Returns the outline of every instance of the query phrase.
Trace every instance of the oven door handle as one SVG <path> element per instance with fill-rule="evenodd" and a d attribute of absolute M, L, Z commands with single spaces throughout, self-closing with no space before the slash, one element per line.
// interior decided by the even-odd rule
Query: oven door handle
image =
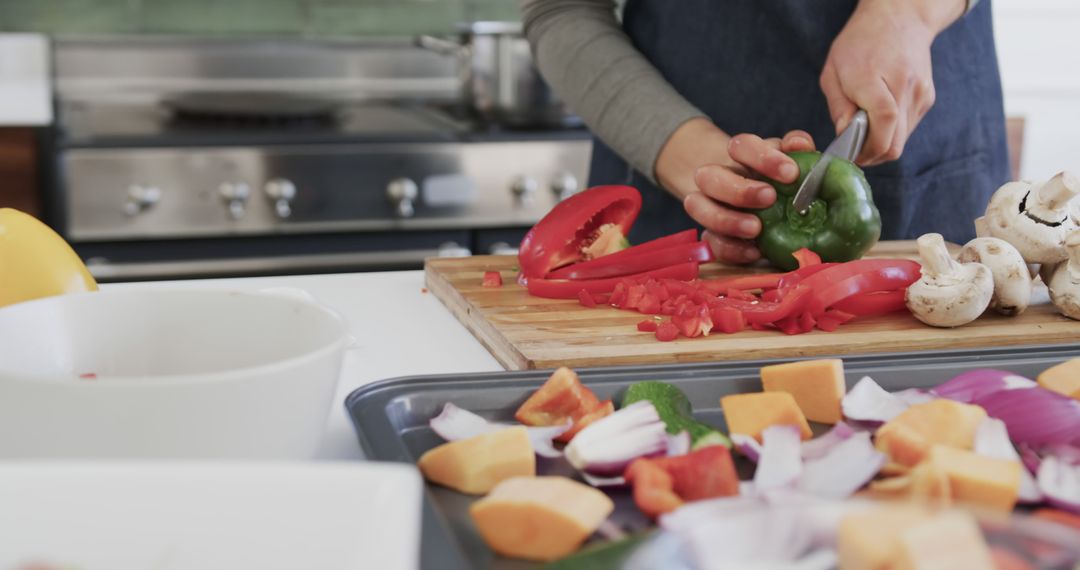
<path fill-rule="evenodd" d="M 333 253 L 217 259 L 203 259 L 143 262 L 112 262 L 104 258 L 92 258 L 87 261 L 87 266 L 93 276 L 101 282 L 159 280 L 315 273 L 341 273 L 393 269 L 414 269 L 430 257 L 464 256 L 470 254 L 469 250 L 461 247 L 449 248 L 445 245 L 437 249 L 426 249 L 368 252 Z"/>

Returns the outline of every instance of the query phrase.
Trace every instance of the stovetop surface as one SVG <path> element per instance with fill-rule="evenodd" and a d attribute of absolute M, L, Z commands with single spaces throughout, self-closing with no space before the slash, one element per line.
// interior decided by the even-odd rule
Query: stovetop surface
<path fill-rule="evenodd" d="M 295 107 L 284 112 L 260 111 L 254 103 L 251 111 L 187 109 L 160 103 L 61 101 L 58 105 L 59 142 L 62 146 L 101 148 L 136 147 L 296 145 L 323 144 L 530 140 L 588 138 L 587 130 L 575 125 L 528 129 L 508 129 L 475 120 L 453 105 L 440 106 L 409 102 L 360 102 L 321 107 Z"/>

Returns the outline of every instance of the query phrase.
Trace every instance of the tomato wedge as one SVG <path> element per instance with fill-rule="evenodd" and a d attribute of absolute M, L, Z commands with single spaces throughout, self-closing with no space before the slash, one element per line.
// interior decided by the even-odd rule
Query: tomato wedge
<path fill-rule="evenodd" d="M 626 280 L 657 279 L 668 279 L 691 280 L 698 276 L 698 264 L 694 262 L 688 262 L 634 275 L 593 280 L 555 280 L 532 278 L 527 281 L 527 287 L 529 294 L 539 297 L 558 299 L 579 299 L 579 292 L 583 290 L 591 294 L 604 293 L 613 293 L 611 301 L 615 305 L 618 293 L 616 286 Z"/>
<path fill-rule="evenodd" d="M 621 185 L 610 185 L 590 188 L 560 202 L 534 226 L 528 232 L 521 242 L 518 259 L 523 274 L 528 278 L 543 277 L 556 268 L 583 260 L 587 257 L 585 250 L 606 229 L 614 229 L 627 236 L 641 208 L 641 195 L 635 188 Z"/>
<path fill-rule="evenodd" d="M 588 261 L 570 265 L 549 273 L 545 278 L 554 279 L 588 280 L 636 274 L 686 262 L 706 263 L 713 260 L 712 250 L 705 241 L 672 245 L 665 247 L 643 251 L 633 247 Z"/>

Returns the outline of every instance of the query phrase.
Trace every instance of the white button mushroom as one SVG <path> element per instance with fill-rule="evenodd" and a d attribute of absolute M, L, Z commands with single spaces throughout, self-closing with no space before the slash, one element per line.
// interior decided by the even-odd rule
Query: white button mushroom
<path fill-rule="evenodd" d="M 1073 200 L 1080 192 L 1080 180 L 1069 172 L 1062 172 L 1045 183 L 1035 184 L 1026 181 L 1005 183 L 992 197 L 985 216 L 990 234 L 1011 243 L 1029 264 L 1057 263 L 1067 258 L 1064 247 L 1065 238 L 1072 230 L 1077 229 L 1077 221 L 1070 215 L 1074 206 Z"/>
<path fill-rule="evenodd" d="M 1068 260 L 1056 266 L 1047 282 L 1052 302 L 1062 314 L 1070 318 L 1080 320 L 1080 231 L 1075 231 L 1068 236 L 1066 243 Z"/>
<path fill-rule="evenodd" d="M 959 263 L 980 263 L 990 269 L 993 279 L 994 292 L 989 307 L 1002 315 L 1014 316 L 1023 312 L 1030 302 L 1032 290 L 1032 278 L 1028 267 L 1021 255 L 1013 246 L 1003 240 L 991 237 L 979 237 L 967 243 L 962 249 L 958 257 Z"/>
<path fill-rule="evenodd" d="M 963 325 L 975 320 L 987 309 L 993 294 L 993 279 L 990 269 L 979 263 L 957 263 L 949 254 L 942 236 L 936 232 L 920 236 L 917 241 L 918 250 L 923 262 L 921 279 L 909 287 L 906 292 L 906 305 L 915 317 L 926 324 L 939 327 L 954 327 Z"/>

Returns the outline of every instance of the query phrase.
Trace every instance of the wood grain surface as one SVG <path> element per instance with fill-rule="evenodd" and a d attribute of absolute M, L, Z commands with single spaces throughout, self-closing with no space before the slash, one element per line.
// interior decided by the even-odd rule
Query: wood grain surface
<path fill-rule="evenodd" d="M 830 333 L 815 331 L 807 334 L 788 336 L 776 331 L 747 330 L 733 334 L 714 333 L 710 336 L 659 343 L 652 333 L 637 332 L 635 324 L 646 317 L 638 313 L 609 307 L 585 308 L 575 300 L 555 300 L 533 297 L 515 283 L 517 260 L 511 256 L 478 256 L 466 258 L 432 258 L 425 263 L 426 285 L 506 369 L 513 370 L 568 366 L 575 367 L 692 362 L 875 353 L 1076 342 L 1080 337 L 1080 323 L 1060 316 L 1046 300 L 1045 288 L 1036 292 L 1037 303 L 1019 317 L 1008 318 L 988 313 L 969 325 L 950 330 L 925 326 L 906 313 L 855 320 Z M 881 242 L 868 257 L 895 257 L 916 258 L 913 242 Z M 703 276 L 716 277 L 767 271 L 761 268 L 729 267 L 713 264 L 703 268 Z M 505 285 L 500 288 L 485 288 L 480 285 L 484 271 L 500 271 Z"/>

